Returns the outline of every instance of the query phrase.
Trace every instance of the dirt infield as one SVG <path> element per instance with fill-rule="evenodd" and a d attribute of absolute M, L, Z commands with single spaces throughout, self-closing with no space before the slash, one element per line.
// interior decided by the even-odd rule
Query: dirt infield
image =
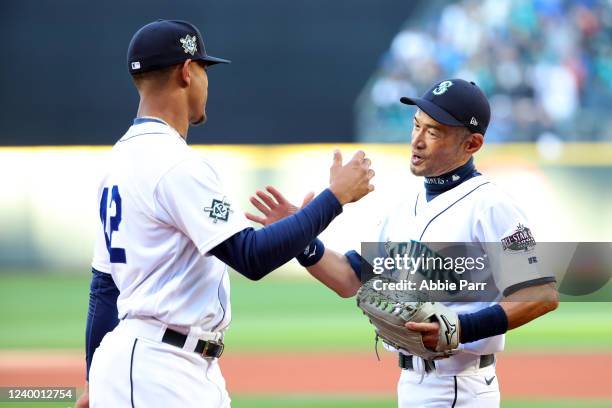
<path fill-rule="evenodd" d="M 228 351 L 222 358 L 222 367 L 230 393 L 242 394 L 343 394 L 394 395 L 399 371 L 394 354 L 384 352 L 381 356 L 382 361 L 378 362 L 374 353 L 269 353 L 245 354 Z M 502 353 L 498 360 L 498 374 L 503 396 L 507 398 L 587 398 L 612 399 L 612 390 L 606 368 L 612 367 L 612 354 L 550 354 Z M 84 359 L 81 353 L 72 351 L 2 351 L 0 355 L 0 386 L 82 386 L 84 377 Z"/>

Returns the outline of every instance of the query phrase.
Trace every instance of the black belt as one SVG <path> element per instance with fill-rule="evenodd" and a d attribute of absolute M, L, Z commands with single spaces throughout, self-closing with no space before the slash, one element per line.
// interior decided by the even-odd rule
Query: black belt
<path fill-rule="evenodd" d="M 221 342 L 198 340 L 198 341 L 193 351 L 206 358 L 218 358 L 222 355 L 224 348 L 224 344 Z M 171 329 L 166 329 L 162 339 L 162 342 L 181 348 L 183 347 L 187 339 L 187 336 Z"/>
<path fill-rule="evenodd" d="M 403 354 L 399 352 L 399 367 L 403 369 L 414 370 L 413 363 L 413 356 Z M 494 354 L 488 354 L 486 355 L 481 355 L 480 358 L 479 368 L 483 368 L 491 365 L 495 362 L 495 358 Z M 425 372 L 428 373 L 435 369 L 435 362 L 432 360 L 423 360 L 424 364 Z"/>

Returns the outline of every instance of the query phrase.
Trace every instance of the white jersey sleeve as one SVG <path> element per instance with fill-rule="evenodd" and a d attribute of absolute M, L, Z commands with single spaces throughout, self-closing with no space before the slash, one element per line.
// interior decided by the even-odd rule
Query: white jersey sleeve
<path fill-rule="evenodd" d="M 480 241 L 486 244 L 486 250 L 493 278 L 498 289 L 505 297 L 525 287 L 538 285 L 555 281 L 554 277 L 550 271 L 545 271 L 540 267 L 536 242 L 531 230 L 527 218 L 514 202 L 508 196 L 502 196 L 499 200 L 495 200 L 484 209 L 476 219 L 475 231 Z"/>
<path fill-rule="evenodd" d="M 200 253 L 204 255 L 217 245 L 236 233 L 250 226 L 244 214 L 226 193 L 215 170 L 204 160 L 195 156 L 183 161 L 167 172 L 160 180 L 155 191 L 156 204 L 158 204 L 157 215 L 163 222 L 174 226 L 190 238 Z"/>

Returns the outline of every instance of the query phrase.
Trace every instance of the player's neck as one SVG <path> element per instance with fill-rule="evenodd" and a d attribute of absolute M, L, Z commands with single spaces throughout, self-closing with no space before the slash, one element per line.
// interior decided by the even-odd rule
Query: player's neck
<path fill-rule="evenodd" d="M 430 201 L 438 195 L 455 187 L 467 180 L 480 174 L 476 169 L 473 162 L 473 158 L 470 158 L 466 163 L 454 169 L 439 176 L 433 177 L 425 177 L 424 181 L 427 201 Z"/>
<path fill-rule="evenodd" d="M 174 104 L 167 101 L 162 102 L 161 104 L 156 101 L 145 98 L 141 98 L 137 114 L 137 117 L 152 117 L 161 119 L 180 134 L 182 138 L 186 140 L 189 126 L 189 121 L 184 112 L 185 111 L 177 108 L 178 104 Z"/>

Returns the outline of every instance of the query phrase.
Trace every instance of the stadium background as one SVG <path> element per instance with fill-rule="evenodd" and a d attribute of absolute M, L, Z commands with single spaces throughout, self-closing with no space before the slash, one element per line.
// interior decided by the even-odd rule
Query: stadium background
<path fill-rule="evenodd" d="M 75 0 L 19 2 L 3 2 L 0 14 L 4 61 L 0 66 L 1 95 L 0 214 L 0 385 L 81 385 L 90 257 L 96 215 L 95 188 L 110 145 L 124 132 L 134 114 L 137 98 L 125 69 L 125 48 L 134 29 L 157 17 L 188 19 L 202 28 L 209 53 L 233 59 L 234 64 L 210 72 L 209 124 L 191 130 L 189 142 L 218 165 L 238 204 L 249 210 L 248 196 L 268 183 L 277 186 L 296 202 L 308 191 L 324 189 L 333 148 L 340 145 L 346 156 L 359 147 L 367 151 L 377 171 L 377 192 L 347 210 L 322 236 L 329 246 L 342 251 L 357 247 L 361 241 L 375 240 L 376 220 L 391 206 L 421 183 L 408 172 L 410 110 L 397 104 L 398 95 L 419 94 L 435 79 L 460 75 L 481 83 L 493 100 L 493 125 L 483 151 L 476 158 L 477 167 L 507 189 L 526 208 L 540 241 L 610 241 L 612 229 L 612 128 L 608 112 L 612 98 L 612 22 L 610 1 L 517 0 L 405 2 L 395 0 L 292 3 L 270 0 L 256 4 L 245 0 L 222 3 L 177 1 L 84 4 Z M 351 300 L 342 300 L 308 277 L 293 263 L 257 284 L 232 275 L 233 324 L 227 334 L 226 377 L 236 407 L 285 406 L 394 406 L 395 363 L 388 355 L 376 363 L 372 331 Z M 556 312 L 509 334 L 499 368 L 504 406 L 612 406 L 612 393 L 606 385 L 607 369 L 612 362 L 612 308 L 608 302 L 564 302 Z"/>

